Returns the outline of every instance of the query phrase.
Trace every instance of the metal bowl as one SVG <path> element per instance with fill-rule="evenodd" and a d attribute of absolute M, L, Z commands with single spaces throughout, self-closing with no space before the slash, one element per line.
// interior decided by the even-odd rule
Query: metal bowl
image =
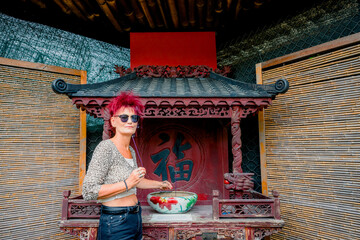
<path fill-rule="evenodd" d="M 147 195 L 147 200 L 150 206 L 155 210 L 160 213 L 169 213 L 173 214 L 180 213 L 184 213 L 190 210 L 194 206 L 196 202 L 198 197 L 196 193 L 184 191 L 161 191 L 159 192 L 154 192 Z"/>

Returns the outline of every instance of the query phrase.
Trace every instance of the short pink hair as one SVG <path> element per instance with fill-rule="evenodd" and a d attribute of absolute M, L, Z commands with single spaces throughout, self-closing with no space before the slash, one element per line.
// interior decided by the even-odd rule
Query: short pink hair
<path fill-rule="evenodd" d="M 134 95 L 132 92 L 126 91 L 128 92 L 121 92 L 119 96 L 115 97 L 109 104 L 107 107 L 111 116 L 113 116 L 119 109 L 123 107 L 127 108 L 128 107 L 133 108 L 136 114 L 141 116 L 144 110 L 144 106 L 141 102 L 139 97 Z"/>

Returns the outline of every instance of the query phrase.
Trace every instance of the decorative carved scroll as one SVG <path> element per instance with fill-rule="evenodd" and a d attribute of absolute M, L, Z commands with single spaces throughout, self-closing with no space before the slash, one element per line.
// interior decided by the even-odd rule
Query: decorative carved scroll
<path fill-rule="evenodd" d="M 202 233 L 201 229 L 183 229 L 179 230 L 176 230 L 176 239 L 186 239 L 184 240 L 190 239 L 199 235 L 202 235 Z"/>
<path fill-rule="evenodd" d="M 195 117 L 193 118 L 204 117 L 211 117 L 224 118 L 228 118 L 230 114 L 229 112 L 229 108 L 227 107 L 204 107 L 200 108 L 188 107 L 159 107 L 161 108 L 155 107 L 147 107 L 144 113 L 144 117 L 181 117 L 188 118 Z"/>
<path fill-rule="evenodd" d="M 177 98 L 168 98 L 160 98 L 142 99 L 142 103 L 146 108 L 144 117 L 168 117 L 174 117 L 171 115 L 164 114 L 160 115 L 153 112 L 155 108 L 163 111 L 175 111 L 175 115 L 189 117 L 187 116 L 194 117 L 198 116 L 205 117 L 228 118 L 231 116 L 231 106 L 236 106 L 241 107 L 240 114 L 240 118 L 245 118 L 249 115 L 253 114 L 271 104 L 271 99 L 267 98 L 256 99 L 248 98 L 233 99 L 231 98 L 196 98 L 188 97 L 179 99 Z M 83 98 L 73 97 L 73 104 L 80 108 L 96 118 L 104 118 L 104 111 L 106 107 L 110 102 L 111 99 L 107 98 Z M 181 112 L 186 110 L 187 112 L 183 113 Z"/>
<path fill-rule="evenodd" d="M 165 240 L 169 239 L 168 232 L 168 228 L 143 228 L 143 239 L 146 240 Z"/>
<path fill-rule="evenodd" d="M 245 229 L 243 228 L 239 229 L 219 229 L 218 231 L 218 235 L 224 236 L 225 238 L 229 238 L 239 240 L 245 240 Z"/>
<path fill-rule="evenodd" d="M 242 161 L 242 149 L 241 151 L 242 144 L 241 139 L 240 118 L 241 108 L 239 107 L 233 107 L 232 109 L 231 122 L 231 132 L 233 137 L 232 138 L 232 151 L 234 160 L 233 161 L 233 172 L 236 173 L 241 173 L 243 172 L 241 167 Z"/>
<path fill-rule="evenodd" d="M 240 115 L 241 118 L 246 118 L 246 117 L 255 113 L 259 110 L 259 108 L 253 107 L 244 107 L 246 108 L 241 108 Z"/>
<path fill-rule="evenodd" d="M 124 68 L 126 67 L 115 65 L 115 71 L 113 72 L 117 73 L 122 77 L 133 72 L 134 71 L 130 68 L 126 68 L 128 69 Z"/>
<path fill-rule="evenodd" d="M 91 106 L 93 107 L 87 106 L 86 109 L 83 105 L 81 108 L 82 110 L 86 110 L 86 112 L 92 116 L 97 116 L 95 117 L 102 118 L 103 116 L 103 109 L 99 106 Z"/>
<path fill-rule="evenodd" d="M 97 228 L 90 228 L 86 227 L 82 228 L 83 227 L 76 228 L 72 228 L 72 227 L 70 228 L 61 228 L 61 229 L 64 233 L 69 234 L 73 236 L 77 236 L 80 240 L 95 240 L 97 237 Z"/>
<path fill-rule="evenodd" d="M 283 229 L 281 228 L 256 228 L 254 232 L 254 235 L 255 239 L 263 239 L 264 237 L 269 236 L 273 234 L 281 231 Z"/>
<path fill-rule="evenodd" d="M 169 66 L 144 65 L 134 68 L 133 70 L 130 68 L 127 69 L 122 66 L 115 65 L 115 72 L 119 74 L 121 77 L 136 71 L 137 76 L 140 77 L 164 78 L 196 78 L 209 77 L 210 72 L 214 71 L 216 73 L 221 75 L 226 76 L 230 73 L 230 67 L 226 66 L 221 69 L 217 69 L 213 70 L 213 69 L 207 66 L 203 65 L 190 65 L 192 66 L 187 65 Z"/>

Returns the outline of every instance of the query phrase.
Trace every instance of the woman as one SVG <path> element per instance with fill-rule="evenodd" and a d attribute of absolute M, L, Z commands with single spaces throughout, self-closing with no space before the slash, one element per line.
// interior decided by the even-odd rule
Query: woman
<path fill-rule="evenodd" d="M 111 117 L 110 122 L 115 131 L 114 137 L 99 143 L 94 152 L 83 184 L 83 196 L 85 200 L 97 200 L 102 203 L 98 234 L 98 239 L 114 239 L 118 240 L 129 239 L 142 239 L 142 228 L 141 211 L 136 194 L 136 188 L 150 189 L 151 188 L 157 188 L 165 190 L 172 189 L 172 185 L 167 181 L 157 181 L 145 179 L 146 169 L 142 167 L 137 166 L 135 153 L 133 149 L 130 145 L 130 141 L 137 128 L 140 117 L 144 108 L 139 99 L 131 93 L 123 92 L 110 103 L 108 107 Z"/>

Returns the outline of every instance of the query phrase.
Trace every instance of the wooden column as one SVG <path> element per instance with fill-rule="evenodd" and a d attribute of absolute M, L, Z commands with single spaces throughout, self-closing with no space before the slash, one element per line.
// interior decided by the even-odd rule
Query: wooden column
<path fill-rule="evenodd" d="M 81 194 L 82 190 L 83 180 L 85 176 L 86 172 L 86 111 L 80 109 L 80 150 L 79 169 L 79 191 Z M 85 71 L 81 71 L 81 84 L 86 84 L 87 82 L 87 72 Z"/>
<path fill-rule="evenodd" d="M 104 122 L 103 131 L 102 139 L 105 140 L 110 138 L 111 136 L 112 131 L 111 126 L 110 119 L 111 117 L 109 112 L 107 108 L 106 108 L 104 109 L 103 110 L 103 118 Z"/>
<path fill-rule="evenodd" d="M 268 182 L 267 178 L 266 159 L 265 138 L 265 125 L 264 114 L 264 110 L 260 110 L 258 114 L 258 118 L 259 136 L 260 159 L 261 179 L 262 193 L 267 196 L 268 196 Z M 257 84 L 263 84 L 262 71 L 262 64 L 260 63 L 256 65 L 256 76 Z"/>
<path fill-rule="evenodd" d="M 241 108 L 238 106 L 234 106 L 236 107 L 232 107 L 231 123 L 232 143 L 233 163 L 233 173 L 241 173 L 243 172 L 241 167 L 242 161 L 242 153 L 241 149 L 242 145 L 241 138 L 240 118 L 241 114 Z"/>

